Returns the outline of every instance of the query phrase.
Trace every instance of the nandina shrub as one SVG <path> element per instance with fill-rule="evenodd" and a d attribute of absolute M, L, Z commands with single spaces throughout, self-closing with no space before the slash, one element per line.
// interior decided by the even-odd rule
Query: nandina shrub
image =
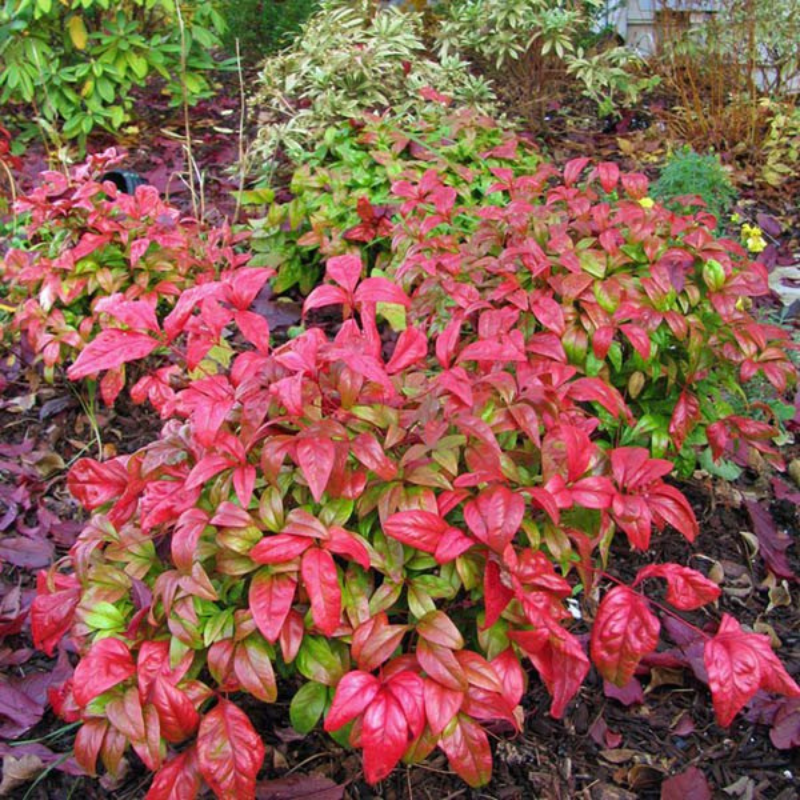
<path fill-rule="evenodd" d="M 586 185 L 578 185 L 589 159 L 577 159 L 569 163 L 561 177 L 546 163 L 532 175 L 518 176 L 507 168 L 492 168 L 497 181 L 488 191 L 505 199 L 492 206 L 462 206 L 432 171 L 419 182 L 396 181 L 393 192 L 403 203 L 402 235 L 395 233 L 396 251 L 390 272 L 413 297 L 412 318 L 434 339 L 445 370 L 457 363 L 449 350 L 466 331 L 477 331 L 478 341 L 470 351 L 472 359 L 526 362 L 530 350 L 553 359 L 568 375 L 574 371 L 620 391 L 636 421 L 610 415 L 599 398 L 587 395 L 581 399 L 594 403 L 604 430 L 622 445 L 646 445 L 655 456 L 677 456 L 680 472 L 691 475 L 698 449 L 708 445 L 704 466 L 723 455 L 745 463 L 753 448 L 779 467 L 782 463 L 773 445 L 779 423 L 776 405 L 796 381 L 795 369 L 786 352 L 789 335 L 783 328 L 758 322 L 752 312 L 753 298 L 769 294 L 766 268 L 752 260 L 736 240 L 715 238 L 715 217 L 706 213 L 676 214 L 647 197 L 647 179 L 641 174 L 620 175 L 617 165 L 605 162 L 590 172 Z M 772 400 L 747 405 L 745 415 L 735 411 L 748 401 L 741 386 L 760 374 L 775 391 Z M 493 323 L 475 327 L 476 310 L 492 308 L 499 314 Z"/>
<path fill-rule="evenodd" d="M 422 93 L 428 101 L 421 105 L 420 120 L 401 124 L 391 114 L 375 115 L 327 129 L 316 149 L 300 156 L 286 190 L 275 193 L 276 201 L 270 205 L 266 216 L 252 221 L 253 264 L 265 263 L 278 269 L 272 288 L 278 294 L 297 286 L 304 295 L 320 282 L 326 258 L 351 252 L 360 253 L 368 269 L 386 267 L 392 259 L 391 236 L 394 222 L 398 219 L 399 204 L 392 194 L 392 184 L 399 180 L 418 182 L 427 171 L 434 170 L 439 180 L 457 195 L 460 204 L 474 206 L 493 202 L 487 191 L 496 180 L 490 171 L 494 167 L 510 167 L 517 176 L 533 172 L 542 160 L 534 146 L 506 127 L 470 109 L 449 110 L 450 99 L 430 89 Z M 264 195 L 263 190 L 245 193 L 245 198 L 259 202 Z"/>
<path fill-rule="evenodd" d="M 128 744 L 156 774 L 148 798 L 195 797 L 204 781 L 218 797 L 252 797 L 265 750 L 255 729 L 230 695 L 240 691 L 268 704 L 277 698 L 276 673 L 304 682 L 291 701 L 292 722 L 302 733 L 322 723 L 340 741 L 362 749 L 366 780 L 378 782 L 402 759 L 414 764 L 439 747 L 462 779 L 477 787 L 491 777 L 491 750 L 484 724 L 519 730 L 528 661 L 552 695 L 551 714 L 561 718 L 593 665 L 604 678 L 624 686 L 659 642 L 660 614 L 699 609 L 716 601 L 720 587 L 699 572 L 677 564 L 649 564 L 627 586 L 613 577 L 612 542 L 619 532 L 635 549 L 646 550 L 654 527 L 695 539 L 699 526 L 685 497 L 664 479 L 674 466 L 640 447 L 621 445 L 591 407 L 634 427 L 633 410 L 603 372 L 586 376 L 568 362 L 559 335 L 522 311 L 525 302 L 558 315 L 559 302 L 543 295 L 560 270 L 523 260 L 516 276 L 543 276 L 540 292 L 508 282 L 447 280 L 435 267 L 462 259 L 470 275 L 470 251 L 483 239 L 451 237 L 449 257 L 440 254 L 412 281 L 413 250 L 432 246 L 408 218 L 404 230 L 411 240 L 403 276 L 413 294 L 383 277 L 362 277 L 363 263 L 351 254 L 327 262 L 328 282 L 309 295 L 305 309 L 337 304 L 345 319 L 335 336 L 313 328 L 278 348 L 238 354 L 228 371 L 204 377 L 166 399 L 154 392 L 154 404 L 172 414 L 158 441 L 131 456 L 106 462 L 80 460 L 70 473 L 70 489 L 93 515 L 70 554 L 72 573 L 43 572 L 32 614 L 35 642 L 50 654 L 67 633 L 82 655 L 74 676 L 51 698 L 63 718 L 82 721 L 75 757 L 92 774 L 99 760 L 114 774 Z M 792 696 L 800 693 L 763 636 L 747 632 L 725 614 L 715 634 L 696 628 L 718 721 L 726 726 L 759 688 Z M 575 188 L 574 164 L 549 205 L 516 200 L 485 213 L 490 220 L 516 211 L 518 226 L 553 223 L 551 239 L 564 242 L 559 203 L 591 204 L 589 191 Z M 389 352 L 384 352 L 377 310 L 391 305 L 406 323 Z M 423 188 L 399 185 L 409 215 L 434 199 L 431 179 Z M 654 609 L 639 585 L 654 578 L 667 581 L 666 603 Z M 444 323 L 437 287 L 449 288 L 461 315 Z M 84 371 L 97 366 L 103 334 L 82 355 Z M 565 603 L 572 596 L 579 598 L 585 623 L 578 628 Z M 484 253 L 484 266 L 502 270 L 502 259 Z M 561 299 L 567 311 L 580 301 L 577 293 Z M 215 311 L 200 298 L 199 320 Z M 578 634 L 590 629 L 588 656 Z M 620 207 L 632 216 L 636 202 L 623 201 Z"/>
<path fill-rule="evenodd" d="M 17 201 L 15 210 L 28 216 L 26 248 L 9 250 L 0 264 L 0 272 L 7 294 L 6 304 L 17 305 L 11 328 L 26 336 L 36 354 L 40 356 L 47 376 L 52 378 L 56 367 L 70 362 L 110 322 L 107 312 L 110 297 L 138 302 L 143 317 L 164 318 L 185 290 L 217 278 L 222 272 L 234 270 L 248 260 L 234 249 L 240 235 L 234 235 L 226 224 L 212 229 L 163 202 L 154 187 L 140 186 L 132 196 L 119 192 L 111 182 L 100 183 L 101 174 L 120 159 L 112 149 L 89 159 L 68 177 L 58 172 L 43 172 L 41 185 Z M 111 403 L 125 383 L 124 367 L 108 373 L 102 387 L 104 399 Z M 123 320 L 124 325 L 134 327 L 130 320 Z"/>

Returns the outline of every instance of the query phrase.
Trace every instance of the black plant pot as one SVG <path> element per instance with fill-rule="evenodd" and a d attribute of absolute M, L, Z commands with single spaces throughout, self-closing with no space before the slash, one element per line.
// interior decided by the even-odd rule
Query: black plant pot
<path fill-rule="evenodd" d="M 147 180 L 135 172 L 123 170 L 117 170 L 104 173 L 101 177 L 100 182 L 110 181 L 115 185 L 120 192 L 130 195 L 135 194 L 135 189 L 139 186 L 147 185 Z"/>

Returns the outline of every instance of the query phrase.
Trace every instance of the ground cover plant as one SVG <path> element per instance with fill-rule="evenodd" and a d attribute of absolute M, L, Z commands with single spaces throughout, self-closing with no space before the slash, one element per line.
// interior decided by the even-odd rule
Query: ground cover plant
<path fill-rule="evenodd" d="M 551 715 L 561 718 L 593 665 L 609 681 L 624 688 L 659 644 L 661 626 L 687 625 L 700 650 L 717 718 L 726 727 L 759 689 L 796 698 L 800 692 L 763 635 L 745 632 L 731 615 L 696 617 L 696 627 L 677 614 L 713 605 L 721 588 L 700 571 L 675 563 L 651 564 L 627 583 L 615 575 L 611 541 L 622 536 L 635 551 L 648 549 L 653 526 L 695 540 L 699 525 L 686 498 L 664 479 L 675 466 L 651 450 L 682 457 L 706 440 L 715 454 L 746 460 L 749 446 L 775 457 L 770 442 L 776 432 L 757 407 L 746 417 L 731 415 L 713 387 L 763 372 L 782 394 L 795 372 L 772 339 L 780 334 L 750 318 L 741 298 L 765 292 L 763 271 L 734 242 L 716 241 L 704 215 L 680 217 L 648 200 L 646 180 L 603 163 L 593 170 L 581 159 L 559 174 L 548 164 L 519 179 L 495 167 L 505 204 L 463 208 L 434 171 L 392 187 L 403 204 L 392 235 L 399 260 L 392 277 L 364 276 L 362 259 L 351 253 L 327 260 L 326 281 L 305 300 L 305 312 L 336 305 L 344 321 L 333 336 L 313 327 L 272 351 L 264 330 L 222 370 L 196 378 L 180 391 L 147 393 L 167 421 L 159 440 L 132 455 L 102 463 L 83 458 L 70 471 L 70 489 L 93 515 L 71 550 L 70 569 L 42 572 L 31 618 L 35 643 L 51 655 L 66 634 L 83 654 L 73 677 L 50 695 L 66 721 L 82 721 L 74 747 L 79 765 L 94 774 L 99 760 L 113 776 L 128 745 L 156 775 L 147 797 L 196 796 L 204 781 L 218 797 L 252 796 L 265 751 L 257 732 L 230 693 L 275 702 L 279 676 L 293 685 L 292 724 L 304 733 L 320 722 L 339 741 L 362 750 L 367 781 L 382 781 L 401 759 L 415 764 L 438 747 L 465 782 L 478 787 L 491 776 L 492 758 L 487 731 L 518 731 L 528 661 L 552 695 Z M 234 296 L 252 298 L 251 270 L 244 268 L 226 281 L 207 282 L 175 324 L 214 323 Z M 69 371 L 75 380 L 118 367 L 137 354 L 107 347 L 120 333 L 108 329 L 86 347 Z M 649 414 L 647 386 L 677 395 L 665 430 L 638 425 Z M 141 300 L 120 301 L 120 322 L 159 345 L 162 329 L 134 313 Z M 666 600 L 654 604 L 639 585 L 654 578 L 666 581 Z M 566 601 L 575 599 L 581 609 L 583 644 Z M 606 356 L 616 345 L 625 374 Z"/>

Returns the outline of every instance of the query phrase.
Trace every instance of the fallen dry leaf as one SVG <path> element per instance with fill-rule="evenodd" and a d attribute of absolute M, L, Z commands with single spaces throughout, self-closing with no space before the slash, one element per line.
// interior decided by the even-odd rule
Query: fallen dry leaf
<path fill-rule="evenodd" d="M 32 780 L 42 772 L 44 765 L 40 758 L 35 755 L 27 754 L 18 758 L 8 755 L 3 758 L 3 776 L 0 785 L 0 797 L 7 797 L 17 788 L 24 785 Z"/>

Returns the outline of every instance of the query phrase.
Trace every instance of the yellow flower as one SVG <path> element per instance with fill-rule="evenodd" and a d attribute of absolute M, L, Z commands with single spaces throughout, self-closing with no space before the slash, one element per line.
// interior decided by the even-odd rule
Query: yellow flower
<path fill-rule="evenodd" d="M 767 243 L 761 235 L 751 235 L 746 240 L 746 246 L 749 252 L 754 253 L 760 253 L 767 247 Z"/>
<path fill-rule="evenodd" d="M 644 208 L 648 209 L 652 208 L 655 204 L 655 202 L 652 198 L 648 197 L 644 197 L 639 200 L 639 205 Z"/>
<path fill-rule="evenodd" d="M 734 213 L 731 217 L 730 220 L 733 224 L 737 224 L 741 222 L 741 217 L 738 213 Z"/>

